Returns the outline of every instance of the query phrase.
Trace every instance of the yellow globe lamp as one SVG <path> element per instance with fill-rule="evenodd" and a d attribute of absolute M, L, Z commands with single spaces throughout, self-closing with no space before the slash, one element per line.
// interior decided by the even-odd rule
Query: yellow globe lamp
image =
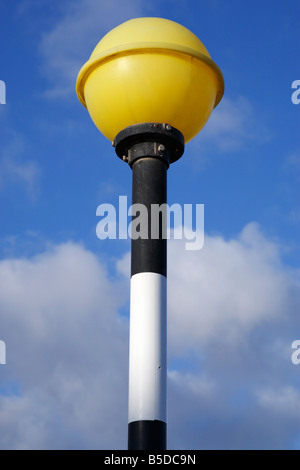
<path fill-rule="evenodd" d="M 130 126 L 142 123 L 167 123 L 183 134 L 185 143 L 189 141 L 203 128 L 210 116 L 212 111 L 220 101 L 224 92 L 224 82 L 222 72 L 213 61 L 204 45 L 191 31 L 177 23 L 166 19 L 148 17 L 132 19 L 116 27 L 103 37 L 94 50 L 90 58 L 79 72 L 76 89 L 79 100 L 87 108 L 94 123 L 104 136 L 113 141 L 119 132 Z"/>

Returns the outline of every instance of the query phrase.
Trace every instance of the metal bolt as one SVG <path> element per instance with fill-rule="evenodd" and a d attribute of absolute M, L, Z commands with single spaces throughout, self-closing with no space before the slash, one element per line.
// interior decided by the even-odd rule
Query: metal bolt
<path fill-rule="evenodd" d="M 158 146 L 158 151 L 160 152 L 164 152 L 165 150 L 165 146 L 161 144 Z"/>
<path fill-rule="evenodd" d="M 170 131 L 172 129 L 171 125 L 167 124 L 166 126 L 166 130 Z"/>
<path fill-rule="evenodd" d="M 125 154 L 122 158 L 123 161 L 126 162 L 128 161 L 127 155 L 126 157 Z"/>

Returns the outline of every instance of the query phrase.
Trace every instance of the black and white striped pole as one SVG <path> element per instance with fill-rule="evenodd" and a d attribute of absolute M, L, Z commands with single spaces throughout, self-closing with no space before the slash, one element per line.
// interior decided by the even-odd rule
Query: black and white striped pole
<path fill-rule="evenodd" d="M 182 156 L 184 149 L 184 139 L 181 133 L 168 124 L 150 123 L 131 126 L 118 134 L 114 142 L 117 155 L 128 163 L 132 170 L 132 205 L 142 204 L 147 213 L 146 230 L 142 237 L 132 236 L 131 251 L 130 333 L 129 376 L 129 413 L 128 450 L 166 450 L 167 434 L 167 327 L 167 313 L 166 309 L 167 289 L 167 256 L 166 221 L 162 214 L 157 210 L 167 203 L 167 171 L 170 164 Z"/>
<path fill-rule="evenodd" d="M 167 257 L 166 220 L 161 216 L 157 219 L 157 208 L 167 203 L 167 171 L 170 165 L 182 156 L 185 144 L 199 132 L 208 120 L 213 109 L 220 101 L 224 92 L 224 83 L 222 72 L 212 60 L 203 43 L 189 30 L 175 22 L 160 18 L 136 18 L 120 25 L 108 33 L 97 45 L 90 58 L 79 72 L 76 88 L 79 100 L 88 110 L 92 119 L 102 134 L 112 141 L 118 156 L 130 165 L 133 179 L 132 200 L 133 206 L 141 205 L 147 212 L 147 221 L 140 234 L 132 234 L 131 257 L 130 342 L 129 373 L 129 419 L 128 450 L 165 450 L 167 446 L 167 362 L 166 358 L 167 348 Z"/>

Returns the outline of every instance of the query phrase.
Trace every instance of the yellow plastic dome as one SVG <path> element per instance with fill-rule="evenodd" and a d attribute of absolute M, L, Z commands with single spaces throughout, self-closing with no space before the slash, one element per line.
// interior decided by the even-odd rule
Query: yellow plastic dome
<path fill-rule="evenodd" d="M 206 48 L 194 34 L 179 24 L 169 20 L 160 18 L 136 18 L 122 24 L 110 31 L 97 45 L 90 58 L 80 71 L 77 80 L 77 95 L 82 104 L 87 108 L 94 123 L 105 136 L 112 141 L 119 132 L 130 125 L 149 122 L 167 123 L 178 129 L 184 136 L 186 142 L 192 139 L 205 125 L 213 109 L 220 101 L 224 92 L 224 80 L 219 68 L 212 60 Z"/>

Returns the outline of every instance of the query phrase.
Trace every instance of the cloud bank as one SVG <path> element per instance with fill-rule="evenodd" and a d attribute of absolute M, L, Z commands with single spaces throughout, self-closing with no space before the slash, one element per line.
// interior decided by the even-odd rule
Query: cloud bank
<path fill-rule="evenodd" d="M 268 448 L 299 448 L 300 389 L 299 370 L 291 362 L 291 344 L 298 334 L 299 288 L 299 272 L 285 266 L 282 261 L 280 245 L 267 239 L 256 224 L 248 224 L 236 238 L 226 240 L 220 236 L 206 236 L 203 250 L 196 252 L 184 251 L 184 241 L 169 240 L 168 314 L 169 318 L 169 370 L 168 374 L 169 420 L 169 449 Z M 0 263 L 0 338 L 7 343 L 7 366 L 0 366 L 0 449 L 126 449 L 127 429 L 128 318 L 120 313 L 128 300 L 127 286 L 128 254 L 118 262 L 118 281 L 109 275 L 103 262 L 83 246 L 73 242 L 51 247 L 34 258 L 3 259 Z"/>

